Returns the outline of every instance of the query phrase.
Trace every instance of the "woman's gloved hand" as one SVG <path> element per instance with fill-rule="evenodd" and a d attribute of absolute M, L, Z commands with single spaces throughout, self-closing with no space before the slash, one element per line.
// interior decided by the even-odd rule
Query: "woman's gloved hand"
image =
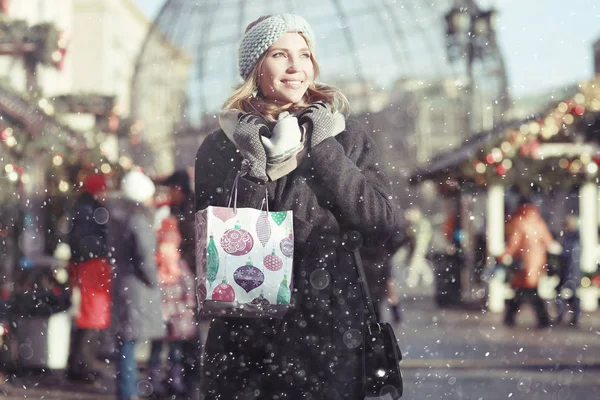
<path fill-rule="evenodd" d="M 268 180 L 266 173 L 267 158 L 264 147 L 261 141 L 261 135 L 269 136 L 270 132 L 265 119 L 261 116 L 249 113 L 247 114 L 240 113 L 238 116 L 238 121 L 233 134 L 235 142 L 243 158 L 241 173 L 246 174 L 260 181 L 265 182 Z"/>
<path fill-rule="evenodd" d="M 301 126 L 307 125 L 307 131 L 310 135 L 310 147 L 313 148 L 327 138 L 333 136 L 334 116 L 329 104 L 321 101 L 310 104 L 302 113 L 299 114 L 298 119 Z"/>
<path fill-rule="evenodd" d="M 273 164 L 284 161 L 299 151 L 302 147 L 302 133 L 296 117 L 292 116 L 286 111 L 279 114 L 278 119 L 269 137 L 265 136 L 261 136 L 261 140 L 264 146 L 266 153 L 268 162 Z"/>

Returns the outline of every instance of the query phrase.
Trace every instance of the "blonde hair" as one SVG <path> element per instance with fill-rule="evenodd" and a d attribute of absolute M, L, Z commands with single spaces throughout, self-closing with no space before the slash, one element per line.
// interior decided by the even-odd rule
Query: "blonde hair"
<path fill-rule="evenodd" d="M 277 117 L 283 110 L 281 106 L 274 102 L 265 98 L 260 92 L 259 84 L 260 78 L 260 72 L 268 50 L 261 56 L 246 80 L 236 88 L 225 102 L 223 106 L 223 112 L 234 110 L 239 110 L 244 113 L 258 113 L 264 116 L 268 121 L 275 121 Z M 333 86 L 313 81 L 308 87 L 306 92 L 300 102 L 294 104 L 285 110 L 291 112 L 305 108 L 310 104 L 319 101 L 327 102 L 331 107 L 333 111 L 338 111 L 346 116 L 350 113 L 350 105 L 345 95 L 337 88 Z M 314 56 L 312 44 L 303 33 L 299 33 L 305 40 L 309 47 L 311 55 L 311 60 L 314 70 L 314 80 L 318 78 L 320 71 L 319 66 Z M 259 22 L 270 16 L 270 14 L 259 18 L 247 26 L 246 32 Z"/>

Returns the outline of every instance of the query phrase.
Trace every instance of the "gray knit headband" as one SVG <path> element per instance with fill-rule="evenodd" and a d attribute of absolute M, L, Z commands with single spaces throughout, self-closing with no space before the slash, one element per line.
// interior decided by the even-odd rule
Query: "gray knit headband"
<path fill-rule="evenodd" d="M 238 66 L 240 75 L 245 80 L 249 75 L 259 59 L 269 47 L 287 32 L 296 32 L 303 33 L 311 44 L 315 42 L 313 32 L 309 24 L 303 17 L 292 14 L 278 14 L 269 17 L 258 23 L 245 33 L 242 39 L 239 49 L 239 62 Z"/>

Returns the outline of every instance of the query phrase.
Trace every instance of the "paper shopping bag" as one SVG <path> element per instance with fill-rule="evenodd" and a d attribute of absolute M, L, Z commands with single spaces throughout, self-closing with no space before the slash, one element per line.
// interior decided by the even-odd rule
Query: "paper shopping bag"
<path fill-rule="evenodd" d="M 197 291 L 199 308 L 202 315 L 248 317 L 282 317 L 290 307 L 292 287 L 293 254 L 294 246 L 292 211 L 273 212 L 249 208 L 237 208 L 210 206 L 196 213 Z"/>

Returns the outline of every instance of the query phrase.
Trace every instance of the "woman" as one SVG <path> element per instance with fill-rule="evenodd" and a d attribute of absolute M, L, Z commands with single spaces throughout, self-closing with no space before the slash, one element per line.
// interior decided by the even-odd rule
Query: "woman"
<path fill-rule="evenodd" d="M 308 23 L 301 17 L 288 14 L 261 17 L 247 27 L 239 49 L 239 70 L 244 82 L 226 101 L 220 120 L 221 129 L 208 136 L 198 151 L 195 177 L 196 209 L 201 210 L 210 205 L 225 206 L 233 180 L 240 173 L 237 206 L 260 208 L 267 187 L 270 210 L 294 210 L 294 269 L 292 301 L 294 306 L 283 319 L 252 319 L 218 318 L 212 321 L 206 343 L 202 383 L 202 392 L 206 399 L 364 399 L 362 363 L 365 305 L 353 254 L 343 248 L 342 234 L 351 231 L 359 232 L 365 245 L 373 247 L 382 244 L 394 230 L 395 222 L 388 181 L 373 141 L 356 121 L 345 120 L 344 114 L 348 108 L 347 100 L 337 89 L 314 81 L 320 72 L 313 52 L 314 36 Z"/>
<path fill-rule="evenodd" d="M 510 327 L 514 326 L 517 315 L 524 300 L 528 300 L 533 306 L 537 315 L 538 328 L 546 328 L 551 324 L 545 304 L 538 294 L 537 290 L 540 278 L 545 272 L 545 266 L 547 262 L 547 253 L 559 254 L 562 250 L 561 245 L 554 240 L 537 206 L 525 198 L 520 200 L 520 204 L 514 215 L 510 218 L 506 225 L 507 242 L 505 252 L 499 257 L 499 261 L 505 265 L 512 265 L 515 260 L 522 266 L 513 274 L 510 284 L 515 291 L 515 296 L 508 301 L 504 320 L 504 324 Z"/>
<path fill-rule="evenodd" d="M 111 218 L 109 224 L 109 240 L 114 267 L 114 275 L 112 283 L 112 297 L 111 326 L 116 335 L 118 356 L 116 368 L 117 400 L 126 400 L 137 399 L 137 366 L 135 358 L 135 345 L 140 342 L 164 337 L 166 332 L 161 312 L 161 295 L 158 282 L 157 267 L 155 262 L 156 240 L 153 228 L 153 214 L 151 209 L 155 187 L 149 177 L 138 171 L 130 171 L 121 180 L 121 200 L 114 203 L 111 209 Z"/>

